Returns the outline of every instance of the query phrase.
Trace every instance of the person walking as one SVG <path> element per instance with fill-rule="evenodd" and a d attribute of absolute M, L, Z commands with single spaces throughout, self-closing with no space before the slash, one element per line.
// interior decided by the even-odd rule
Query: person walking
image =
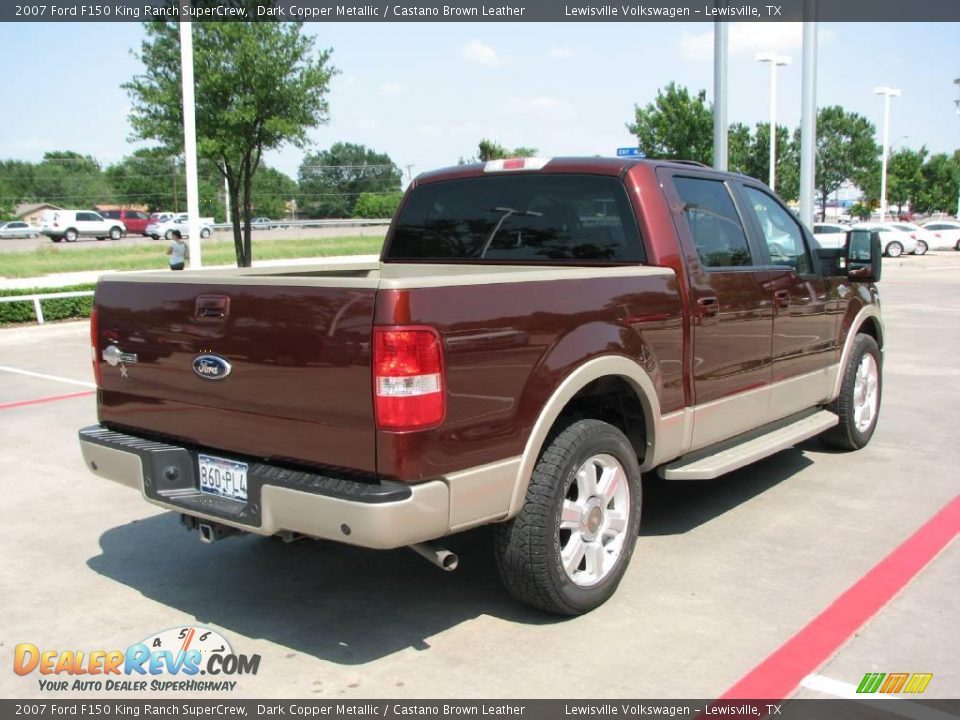
<path fill-rule="evenodd" d="M 171 270 L 183 270 L 185 266 L 185 262 L 189 257 L 189 246 L 184 240 L 180 231 L 173 230 L 171 243 L 167 250 L 167 254 L 169 257 L 169 265 Z"/>

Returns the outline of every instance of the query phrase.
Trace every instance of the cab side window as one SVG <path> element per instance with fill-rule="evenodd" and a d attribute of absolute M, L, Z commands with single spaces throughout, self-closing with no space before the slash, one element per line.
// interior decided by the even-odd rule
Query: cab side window
<path fill-rule="evenodd" d="M 722 268 L 751 266 L 753 262 L 745 233 L 734 203 L 724 182 L 705 178 L 674 177 L 673 181 L 678 195 L 683 204 L 683 214 L 700 259 L 706 268 Z"/>
<path fill-rule="evenodd" d="M 783 208 L 773 197 L 755 188 L 747 186 L 744 189 L 752 211 L 761 228 L 772 264 L 789 266 L 802 274 L 811 272 L 812 267 L 800 227 L 788 211 Z"/>

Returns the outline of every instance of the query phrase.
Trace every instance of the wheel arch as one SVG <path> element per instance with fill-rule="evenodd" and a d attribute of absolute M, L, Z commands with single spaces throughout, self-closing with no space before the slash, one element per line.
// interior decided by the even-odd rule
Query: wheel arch
<path fill-rule="evenodd" d="M 862 306 L 848 323 L 844 323 L 847 327 L 840 359 L 839 368 L 830 398 L 831 402 L 839 396 L 843 380 L 844 369 L 849 361 L 855 339 L 858 334 L 867 334 L 876 341 L 882 356 L 884 344 L 884 329 L 879 307 L 876 303 L 869 303 Z"/>
<path fill-rule="evenodd" d="M 551 432 L 559 420 L 571 416 L 571 412 L 597 382 L 604 382 L 632 393 L 628 398 L 637 403 L 643 417 L 645 461 L 641 465 L 642 470 L 648 469 L 647 465 L 652 461 L 661 415 L 659 399 L 653 381 L 642 366 L 629 358 L 619 355 L 604 355 L 589 360 L 568 374 L 546 402 L 536 421 L 526 442 L 517 473 L 508 513 L 509 518 L 519 513 L 524 501 L 534 466 Z"/>

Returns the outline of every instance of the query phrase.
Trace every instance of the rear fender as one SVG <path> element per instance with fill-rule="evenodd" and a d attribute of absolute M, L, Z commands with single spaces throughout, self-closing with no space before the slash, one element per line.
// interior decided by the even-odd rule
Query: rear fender
<path fill-rule="evenodd" d="M 518 514 L 523 504 L 533 469 L 551 430 L 566 407 L 579 391 L 595 380 L 611 376 L 622 378 L 633 389 L 642 407 L 647 431 L 646 444 L 646 458 L 653 460 L 661 414 L 656 374 L 648 371 L 648 366 L 656 367 L 656 361 L 650 349 L 638 334 L 625 327 L 599 323 L 593 323 L 581 327 L 560 340 L 531 375 L 522 404 L 533 403 L 542 408 L 532 428 L 523 452 L 516 477 L 508 514 L 510 518 Z M 611 354 L 596 354 L 570 370 L 578 348 L 580 358 L 584 346 L 600 348 Z M 629 357 L 623 338 L 637 338 L 626 343 L 631 346 Z M 545 397 L 544 388 L 556 388 Z M 633 357 L 644 359 L 642 365 Z M 557 386 L 557 376 L 564 376 Z M 587 337 L 591 344 L 583 345 Z"/>

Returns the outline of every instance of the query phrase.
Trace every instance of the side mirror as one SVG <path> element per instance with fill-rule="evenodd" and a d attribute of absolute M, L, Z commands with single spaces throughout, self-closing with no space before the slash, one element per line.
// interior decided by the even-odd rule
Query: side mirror
<path fill-rule="evenodd" d="M 845 247 L 846 271 L 850 280 L 868 282 L 875 282 L 881 280 L 882 252 L 880 235 L 879 231 L 859 230 L 851 230 L 847 235 Z"/>

